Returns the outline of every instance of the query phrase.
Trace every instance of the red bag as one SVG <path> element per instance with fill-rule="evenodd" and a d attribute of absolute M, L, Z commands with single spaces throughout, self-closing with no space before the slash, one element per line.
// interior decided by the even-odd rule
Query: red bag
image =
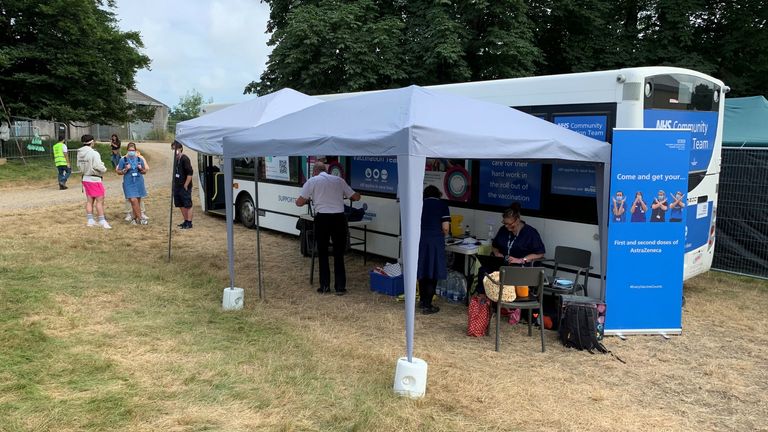
<path fill-rule="evenodd" d="M 490 300 L 484 295 L 476 295 L 471 298 L 468 310 L 468 324 L 467 335 L 477 337 L 485 336 L 490 320 Z"/>

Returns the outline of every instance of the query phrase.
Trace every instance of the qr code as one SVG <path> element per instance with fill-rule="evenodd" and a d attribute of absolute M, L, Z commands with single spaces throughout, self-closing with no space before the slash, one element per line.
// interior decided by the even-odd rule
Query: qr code
<path fill-rule="evenodd" d="M 288 172 L 288 168 L 287 161 L 283 160 L 280 160 L 279 163 L 279 173 L 282 174 L 287 174 Z"/>

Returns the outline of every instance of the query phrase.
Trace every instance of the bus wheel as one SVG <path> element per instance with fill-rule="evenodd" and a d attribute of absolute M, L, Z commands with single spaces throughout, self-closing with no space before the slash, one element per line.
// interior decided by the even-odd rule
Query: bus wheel
<path fill-rule="evenodd" d="M 238 218 L 244 226 L 250 229 L 255 227 L 255 207 L 251 198 L 246 196 L 244 199 L 240 200 L 237 209 Z"/>

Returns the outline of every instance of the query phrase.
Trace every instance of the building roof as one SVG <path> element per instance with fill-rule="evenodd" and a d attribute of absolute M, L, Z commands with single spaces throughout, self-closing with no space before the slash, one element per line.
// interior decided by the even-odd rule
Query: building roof
<path fill-rule="evenodd" d="M 129 89 L 126 93 L 126 98 L 129 102 L 134 103 L 141 105 L 159 106 L 163 106 L 167 108 L 167 105 L 137 90 Z"/>

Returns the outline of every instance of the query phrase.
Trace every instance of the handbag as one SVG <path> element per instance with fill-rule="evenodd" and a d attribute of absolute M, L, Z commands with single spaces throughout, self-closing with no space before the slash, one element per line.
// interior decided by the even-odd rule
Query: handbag
<path fill-rule="evenodd" d="M 483 281 L 486 296 L 491 300 L 495 302 L 499 301 L 499 282 L 500 275 L 499 270 L 486 275 Z M 505 303 L 509 303 L 515 300 L 516 296 L 516 287 L 513 285 L 504 285 L 503 299 L 500 300 Z"/>
<path fill-rule="evenodd" d="M 485 335 L 490 322 L 490 318 L 491 314 L 490 309 L 490 302 L 487 297 L 481 294 L 479 295 L 472 296 L 468 309 L 468 321 L 467 336 L 481 337 Z"/>

